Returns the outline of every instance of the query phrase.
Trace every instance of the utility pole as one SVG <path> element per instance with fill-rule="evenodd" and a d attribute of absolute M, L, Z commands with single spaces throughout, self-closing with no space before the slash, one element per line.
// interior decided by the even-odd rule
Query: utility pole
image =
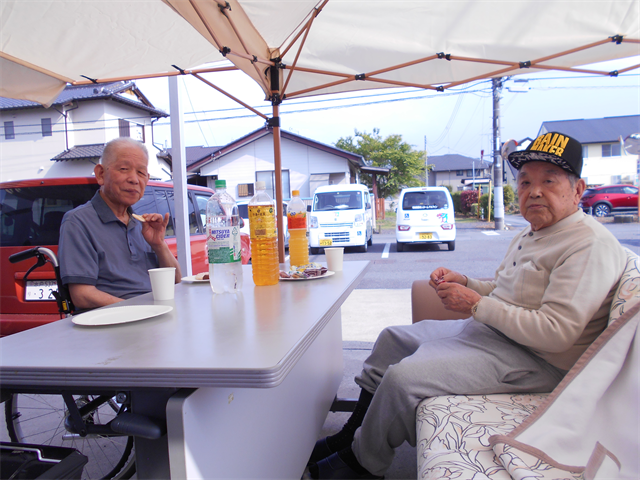
<path fill-rule="evenodd" d="M 499 122 L 500 104 L 500 95 L 503 84 L 502 78 L 492 78 L 493 107 L 493 150 L 494 172 L 494 210 L 495 230 L 504 230 L 504 208 L 503 185 L 502 160 L 500 152 L 501 148 L 500 141 L 500 126 Z"/>
<path fill-rule="evenodd" d="M 427 142 L 427 138 L 425 134 L 424 138 L 424 142 L 425 162 L 425 186 L 428 187 L 429 185 L 429 178 L 428 161 Z"/>

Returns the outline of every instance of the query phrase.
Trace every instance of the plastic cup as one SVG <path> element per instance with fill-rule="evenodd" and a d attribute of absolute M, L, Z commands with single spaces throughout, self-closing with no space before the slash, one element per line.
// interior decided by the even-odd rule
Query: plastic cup
<path fill-rule="evenodd" d="M 175 284 L 175 267 L 166 267 L 162 268 L 148 269 L 153 295 L 155 300 L 170 300 L 174 298 Z"/>
<path fill-rule="evenodd" d="M 344 247 L 334 247 L 332 248 L 325 248 L 324 252 L 326 257 L 328 270 L 335 272 L 342 271 L 343 267 L 343 259 Z"/>

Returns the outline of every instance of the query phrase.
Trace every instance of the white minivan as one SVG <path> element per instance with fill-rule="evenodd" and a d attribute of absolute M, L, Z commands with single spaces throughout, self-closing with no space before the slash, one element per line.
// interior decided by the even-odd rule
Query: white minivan
<path fill-rule="evenodd" d="M 399 197 L 396 219 L 396 231 L 397 251 L 402 252 L 408 243 L 446 243 L 449 251 L 454 251 L 455 245 L 456 231 L 453 202 L 447 187 L 415 187 L 403 189 Z"/>
<path fill-rule="evenodd" d="M 373 217 L 372 198 L 366 185 L 356 184 L 339 184 L 318 187 L 314 194 L 309 221 L 309 242 L 311 255 L 320 253 L 320 248 L 335 246 L 359 246 L 362 252 L 367 252 L 368 246 L 372 246 L 373 228 Z"/>

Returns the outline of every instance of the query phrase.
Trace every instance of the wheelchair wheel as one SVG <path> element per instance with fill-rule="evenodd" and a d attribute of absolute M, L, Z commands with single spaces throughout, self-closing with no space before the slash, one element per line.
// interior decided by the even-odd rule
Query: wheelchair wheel
<path fill-rule="evenodd" d="M 82 479 L 130 479 L 135 472 L 135 456 L 133 450 L 133 437 L 121 436 L 88 435 L 84 437 L 69 433 L 64 426 L 67 411 L 62 395 L 46 395 L 14 394 L 5 403 L 5 415 L 8 432 L 12 442 L 49 445 L 74 448 L 89 458 L 82 475 Z M 98 424 L 105 424 L 115 417 L 120 407 L 114 397 L 84 417 L 86 421 Z M 74 397 L 79 407 L 96 398 L 92 396 L 80 395 Z"/>

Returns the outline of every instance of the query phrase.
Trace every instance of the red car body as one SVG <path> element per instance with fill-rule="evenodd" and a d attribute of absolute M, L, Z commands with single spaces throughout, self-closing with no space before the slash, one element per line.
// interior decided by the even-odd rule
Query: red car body
<path fill-rule="evenodd" d="M 60 223 L 65 212 L 85 203 L 91 199 L 99 187 L 94 177 L 69 177 L 20 181 L 0 183 L 1 222 L 0 227 L 0 336 L 8 335 L 60 319 L 56 303 L 43 289 L 43 299 L 27 300 L 25 275 L 28 269 L 35 263 L 35 259 L 13 264 L 9 262 L 9 256 L 36 246 L 47 247 L 57 254 Z M 188 184 L 189 223 L 191 247 L 192 270 L 194 274 L 208 270 L 206 255 L 206 202 L 214 190 Z M 171 218 L 165 240 L 173 254 L 177 257 L 176 239 L 173 224 L 174 211 L 173 198 L 173 183 L 150 181 L 147 186 L 144 198 L 132 207 L 136 213 L 171 213 Z M 56 281 L 52 265 L 48 264 L 29 273 L 28 281 Z M 242 264 L 248 263 L 250 258 L 250 244 L 248 235 L 242 233 Z"/>
<path fill-rule="evenodd" d="M 620 184 L 622 185 L 611 185 L 589 188 L 584 192 L 579 205 L 587 214 L 591 211 L 593 215 L 599 217 L 606 216 L 614 212 L 634 211 L 638 209 L 638 186 Z"/>

